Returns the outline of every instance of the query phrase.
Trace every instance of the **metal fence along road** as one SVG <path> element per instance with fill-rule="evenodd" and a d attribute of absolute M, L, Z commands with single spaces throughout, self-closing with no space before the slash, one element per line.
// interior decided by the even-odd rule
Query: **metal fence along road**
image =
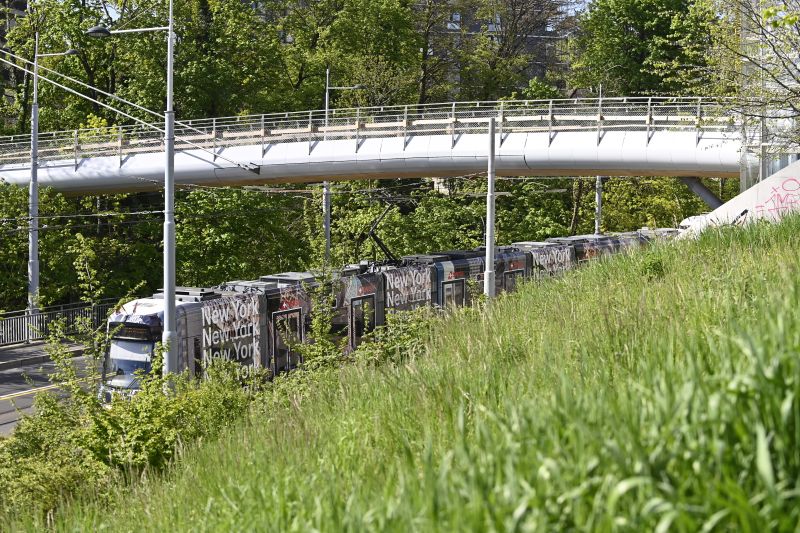
<path fill-rule="evenodd" d="M 0 346 L 4 346 L 45 339 L 50 332 L 52 324 L 59 320 L 64 320 L 64 333 L 74 333 L 80 320 L 88 321 L 95 329 L 106 323 L 108 312 L 118 303 L 119 299 L 105 299 L 94 304 L 76 303 L 42 308 L 38 313 L 31 315 L 25 310 L 0 313 Z"/>
<path fill-rule="evenodd" d="M 450 135 L 454 145 L 459 134 L 485 132 L 489 117 L 496 117 L 498 135 L 525 132 L 549 132 L 553 139 L 559 132 L 595 130 L 599 144 L 606 131 L 644 131 L 651 133 L 661 130 L 696 132 L 698 139 L 707 131 L 736 132 L 736 121 L 729 102 L 717 99 L 650 97 L 475 102 L 340 109 L 331 110 L 326 118 L 323 110 L 265 114 L 183 121 L 176 125 L 176 149 L 194 149 L 186 141 L 213 151 L 240 145 L 261 145 L 265 152 L 270 144 L 307 141 L 311 152 L 315 141 L 345 139 L 353 140 L 356 145 L 367 138 L 410 137 L 421 135 Z M 138 125 L 39 133 L 39 157 L 42 162 L 72 160 L 76 167 L 85 158 L 117 156 L 121 167 L 130 155 L 163 150 L 163 123 L 153 123 L 154 130 Z M 29 164 L 30 136 L 0 137 L 0 165 Z"/>

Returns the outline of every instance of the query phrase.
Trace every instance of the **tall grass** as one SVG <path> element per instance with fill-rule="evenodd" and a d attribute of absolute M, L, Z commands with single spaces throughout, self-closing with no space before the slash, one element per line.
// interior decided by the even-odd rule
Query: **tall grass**
<path fill-rule="evenodd" d="M 523 287 L 519 293 L 496 300 L 485 313 L 465 312 L 436 323 L 434 336 L 417 355 L 402 365 L 352 365 L 319 379 L 300 400 L 291 398 L 251 417 L 238 429 L 189 451 L 168 475 L 119 489 L 111 507 L 88 502 L 69 505 L 55 525 L 64 530 L 398 530 L 619 530 L 736 531 L 794 530 L 800 519 L 798 476 L 800 472 L 800 264 L 799 251 L 800 217 L 781 224 L 707 234 L 700 241 L 659 246 L 637 254 L 598 263 L 556 281 Z"/>

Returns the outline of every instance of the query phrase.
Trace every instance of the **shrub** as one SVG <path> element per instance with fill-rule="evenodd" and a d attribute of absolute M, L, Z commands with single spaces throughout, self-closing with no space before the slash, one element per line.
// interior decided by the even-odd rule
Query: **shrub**
<path fill-rule="evenodd" d="M 23 416 L 12 437 L 0 441 L 0 515 L 11 516 L 19 512 L 51 514 L 62 499 L 88 491 L 102 499 L 112 484 L 124 478 L 163 468 L 172 460 L 182 444 L 214 435 L 243 416 L 252 398 L 261 388 L 264 376 L 255 374 L 244 388 L 237 374 L 235 362 L 215 361 L 207 370 L 205 379 L 198 381 L 186 375 L 162 377 L 160 350 L 156 355 L 152 372 L 141 379 L 141 390 L 129 400 L 114 399 L 110 407 L 102 404 L 96 393 L 98 377 L 95 369 L 108 341 L 102 333 L 89 330 L 84 323 L 80 328 L 81 343 L 87 347 L 86 356 L 90 362 L 86 376 L 64 350 L 62 343 L 54 341 L 64 336 L 63 326 L 54 326 L 48 349 L 58 369 L 50 379 L 59 385 L 59 393 L 40 393 L 35 400 L 35 414 Z"/>

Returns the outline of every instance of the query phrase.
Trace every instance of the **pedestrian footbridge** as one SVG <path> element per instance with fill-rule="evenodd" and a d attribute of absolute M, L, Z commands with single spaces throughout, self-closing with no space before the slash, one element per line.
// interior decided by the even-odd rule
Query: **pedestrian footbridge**
<path fill-rule="evenodd" d="M 328 180 L 457 176 L 486 171 L 489 118 L 496 118 L 496 167 L 498 175 L 531 176 L 639 176 L 740 177 L 741 157 L 741 127 L 724 100 L 647 97 L 456 103 L 331 110 L 326 118 L 323 110 L 206 119 L 179 122 L 176 127 L 175 184 L 179 185 L 223 186 L 313 182 Z M 158 189 L 163 186 L 164 163 L 163 124 L 41 133 L 39 143 L 39 183 L 69 194 L 100 193 Z M 0 137 L 0 181 L 26 186 L 30 178 L 30 136 Z"/>

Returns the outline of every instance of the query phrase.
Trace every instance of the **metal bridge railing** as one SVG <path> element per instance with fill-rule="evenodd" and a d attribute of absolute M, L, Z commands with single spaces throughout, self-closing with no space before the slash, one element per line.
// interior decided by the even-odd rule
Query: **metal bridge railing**
<path fill-rule="evenodd" d="M 310 153 L 320 140 L 352 139 L 356 152 L 364 139 L 401 136 L 404 148 L 412 137 L 420 135 L 449 135 L 454 146 L 461 134 L 485 132 L 489 117 L 495 117 L 501 140 L 509 133 L 526 132 L 549 132 L 551 143 L 560 131 L 596 131 L 598 144 L 607 131 L 648 131 L 648 143 L 653 131 L 695 131 L 698 141 L 706 131 L 736 131 L 735 119 L 728 101 L 721 99 L 654 97 L 615 98 L 473 102 L 338 109 L 330 110 L 327 121 L 323 110 L 318 110 L 193 120 L 176 124 L 176 150 L 192 150 L 185 140 L 215 152 L 232 146 L 261 145 L 263 155 L 271 144 L 291 142 L 306 142 Z M 39 157 L 41 161 L 73 161 L 76 167 L 84 158 L 117 156 L 121 167 L 131 155 L 163 151 L 163 135 L 158 131 L 137 125 L 43 133 L 39 134 Z M 29 136 L 0 137 L 0 165 L 29 164 Z M 163 129 L 163 123 L 153 123 L 157 127 Z"/>
<path fill-rule="evenodd" d="M 118 303 L 119 299 L 105 299 L 93 304 L 77 303 L 41 308 L 38 313 L 31 315 L 25 310 L 0 313 L 0 346 L 29 342 L 46 338 L 50 331 L 51 324 L 58 320 L 64 320 L 66 333 L 72 333 L 76 332 L 79 320 L 89 319 L 92 327 L 97 328 L 105 323 L 109 311 Z"/>

